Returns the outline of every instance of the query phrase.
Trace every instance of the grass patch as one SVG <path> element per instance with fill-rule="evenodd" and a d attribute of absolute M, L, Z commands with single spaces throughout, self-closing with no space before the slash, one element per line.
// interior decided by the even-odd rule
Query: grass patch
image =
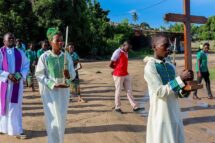
<path fill-rule="evenodd" d="M 210 74 L 210 78 L 211 80 L 215 80 L 215 68 L 212 68 L 209 70 Z"/>
<path fill-rule="evenodd" d="M 134 50 L 129 51 L 128 56 L 129 54 L 129 59 L 143 59 L 145 57 L 153 54 L 153 51 L 149 49 L 142 49 L 138 51 L 132 51 Z M 85 58 L 88 59 L 94 59 L 100 61 L 110 60 L 110 59 L 112 55 L 113 54 L 110 54 L 101 56 L 96 56 L 89 58 Z"/>
<path fill-rule="evenodd" d="M 150 49 L 145 49 L 143 50 L 144 49 L 137 51 L 133 51 L 133 50 L 129 52 L 129 58 L 134 59 L 142 59 L 146 56 L 154 54 L 152 53 L 154 52 Z"/>

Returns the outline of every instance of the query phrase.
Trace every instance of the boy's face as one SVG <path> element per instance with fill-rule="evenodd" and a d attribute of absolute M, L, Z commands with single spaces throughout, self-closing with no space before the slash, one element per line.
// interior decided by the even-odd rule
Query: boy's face
<path fill-rule="evenodd" d="M 209 45 L 205 45 L 203 48 L 203 51 L 206 53 L 208 53 L 209 49 Z"/>
<path fill-rule="evenodd" d="M 34 50 L 34 45 L 32 44 L 30 44 L 29 48 L 32 50 Z"/>
<path fill-rule="evenodd" d="M 52 40 L 51 43 L 52 48 L 56 50 L 61 50 L 61 49 L 63 45 L 63 39 L 62 35 L 58 35 L 60 34 L 56 35 L 55 35 Z"/>
<path fill-rule="evenodd" d="M 163 37 L 159 39 L 158 40 L 158 41 L 155 46 L 155 49 L 154 50 L 156 55 L 159 59 L 163 59 L 169 55 L 170 53 L 169 45 L 170 46 L 168 39 L 164 37 Z"/>
<path fill-rule="evenodd" d="M 68 46 L 69 52 L 69 53 L 73 53 L 74 51 L 74 45 L 70 45 Z"/>
<path fill-rule="evenodd" d="M 42 47 L 45 51 L 48 47 L 48 43 L 46 42 L 45 42 L 43 44 L 42 42 Z"/>
<path fill-rule="evenodd" d="M 123 46 L 123 48 L 127 53 L 132 47 L 128 42 L 124 42 L 122 46 Z"/>

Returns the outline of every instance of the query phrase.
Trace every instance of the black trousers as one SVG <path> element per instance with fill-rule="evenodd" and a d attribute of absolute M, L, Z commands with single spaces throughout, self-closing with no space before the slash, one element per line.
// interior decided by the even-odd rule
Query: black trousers
<path fill-rule="evenodd" d="M 207 92 L 209 97 L 213 95 L 212 94 L 210 84 L 210 80 L 209 76 L 210 76 L 209 72 L 201 72 L 201 77 L 198 77 L 197 80 L 199 84 L 203 81 L 201 80 L 204 79 L 205 80 Z M 198 90 L 194 91 L 194 95 L 197 95 L 197 91 Z"/>

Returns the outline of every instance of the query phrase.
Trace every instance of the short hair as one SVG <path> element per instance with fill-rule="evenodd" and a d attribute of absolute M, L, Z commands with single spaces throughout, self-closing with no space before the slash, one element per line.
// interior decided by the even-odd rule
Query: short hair
<path fill-rule="evenodd" d="M 153 35 L 151 42 L 152 49 L 153 48 L 155 48 L 159 39 L 164 38 L 168 39 L 167 35 L 162 33 L 161 34 L 157 34 Z"/>
<path fill-rule="evenodd" d="M 34 43 L 33 42 L 29 42 L 31 43 L 28 43 L 28 46 L 33 45 L 34 47 Z"/>
<path fill-rule="evenodd" d="M 11 35 L 15 38 L 14 34 L 10 32 L 9 32 L 5 34 L 4 35 L 3 39 L 4 41 L 7 35 Z"/>
<path fill-rule="evenodd" d="M 73 42 L 70 42 L 66 45 L 68 46 L 73 45 L 71 46 L 75 46 Z"/>
<path fill-rule="evenodd" d="M 50 43 L 46 40 L 42 41 L 40 43 L 41 46 L 46 43 L 48 44 Z"/>
<path fill-rule="evenodd" d="M 208 46 L 209 48 L 210 44 L 207 42 L 203 44 L 203 47 Z"/>
<path fill-rule="evenodd" d="M 121 45 L 126 42 L 127 43 L 130 45 L 132 45 L 132 43 L 130 39 L 125 39 L 121 41 Z"/>

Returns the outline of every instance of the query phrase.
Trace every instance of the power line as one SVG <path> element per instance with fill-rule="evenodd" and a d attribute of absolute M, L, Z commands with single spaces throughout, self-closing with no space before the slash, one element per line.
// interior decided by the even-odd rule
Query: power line
<path fill-rule="evenodd" d="M 168 0 L 161 0 L 157 2 L 142 8 L 137 9 L 135 10 L 139 11 L 142 10 L 140 11 L 152 8 L 163 3 L 167 1 Z M 130 13 L 127 12 L 125 12 L 120 14 L 114 15 L 111 16 L 118 17 L 123 15 L 127 15 Z"/>
<path fill-rule="evenodd" d="M 161 4 L 167 1 L 168 0 L 162 0 L 158 2 L 143 8 L 137 9 L 138 10 L 144 10 L 149 9 L 156 6 Z"/>

